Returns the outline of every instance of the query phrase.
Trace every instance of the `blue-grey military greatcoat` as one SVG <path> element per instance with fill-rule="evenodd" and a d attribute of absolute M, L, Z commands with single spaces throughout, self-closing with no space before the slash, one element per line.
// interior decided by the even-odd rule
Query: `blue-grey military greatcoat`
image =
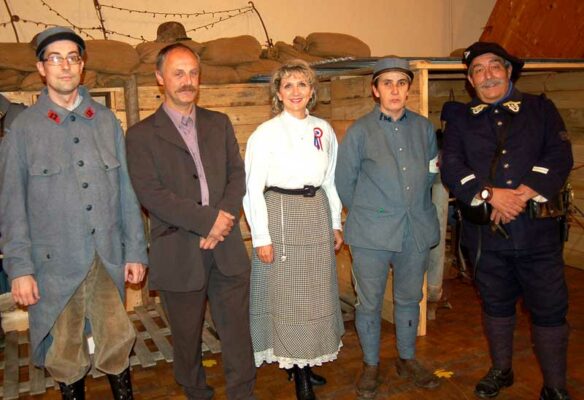
<path fill-rule="evenodd" d="M 32 357 L 35 364 L 42 365 L 51 340 L 50 331 L 57 317 L 87 274 L 97 253 L 124 298 L 124 265 L 128 262 L 147 263 L 145 240 L 139 205 L 128 176 L 123 132 L 117 119 L 111 111 L 93 100 L 85 88 L 80 86 L 81 103 L 72 111 L 62 108 L 49 99 L 46 88 L 41 94 L 38 102 L 20 114 L 2 143 L 0 150 L 0 227 L 5 268 L 10 280 L 26 275 L 34 275 L 40 291 L 40 301 L 29 308 Z"/>

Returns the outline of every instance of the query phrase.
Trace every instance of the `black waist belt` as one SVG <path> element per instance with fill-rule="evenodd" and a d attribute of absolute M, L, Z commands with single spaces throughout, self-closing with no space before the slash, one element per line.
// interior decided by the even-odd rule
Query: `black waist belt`
<path fill-rule="evenodd" d="M 321 187 L 317 187 L 309 185 L 305 185 L 303 188 L 297 189 L 287 189 L 274 186 L 266 187 L 265 192 L 269 191 L 273 191 L 278 193 L 292 195 L 301 195 L 305 197 L 314 197 L 316 193 Z"/>

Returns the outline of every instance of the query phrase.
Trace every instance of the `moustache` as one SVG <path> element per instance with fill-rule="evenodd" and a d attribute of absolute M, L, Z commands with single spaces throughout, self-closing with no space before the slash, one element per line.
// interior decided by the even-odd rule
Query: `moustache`
<path fill-rule="evenodd" d="M 187 85 L 180 87 L 178 91 L 177 89 L 177 92 L 195 92 L 196 90 L 196 88 L 194 86 L 190 85 Z"/>
<path fill-rule="evenodd" d="M 504 82 L 502 79 L 494 78 L 490 79 L 489 79 L 483 82 L 478 86 L 481 88 L 487 88 L 503 84 Z"/>

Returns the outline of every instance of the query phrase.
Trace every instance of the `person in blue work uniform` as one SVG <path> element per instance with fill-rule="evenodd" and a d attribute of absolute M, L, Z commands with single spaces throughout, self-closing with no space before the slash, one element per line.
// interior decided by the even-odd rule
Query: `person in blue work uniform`
<path fill-rule="evenodd" d="M 439 240 L 439 227 L 436 209 L 431 200 L 431 188 L 437 169 L 438 152 L 434 127 L 428 119 L 405 108 L 409 89 L 414 76 L 407 61 L 399 58 L 384 58 L 375 63 L 372 81 L 372 90 L 378 105 L 369 113 L 355 122 L 349 129 L 339 148 L 335 180 L 339 195 L 348 212 L 345 228 L 345 242 L 349 244 L 353 260 L 353 272 L 358 300 L 356 306 L 356 326 L 364 356 L 364 369 L 357 386 L 357 391 L 361 398 L 374 398 L 379 382 L 379 359 L 382 305 L 390 264 L 393 268 L 395 321 L 399 358 L 395 361 L 398 375 L 411 379 L 420 388 L 436 388 L 440 380 L 415 359 L 415 349 L 424 274 L 427 270 L 429 251 Z"/>
<path fill-rule="evenodd" d="M 115 400 L 133 399 L 129 368 L 129 356 L 135 340 L 135 330 L 126 313 L 123 302 L 125 282 L 138 283 L 143 279 L 147 260 L 146 245 L 140 207 L 128 176 L 123 132 L 117 119 L 111 111 L 93 100 L 87 89 L 80 85 L 85 47 L 84 40 L 69 28 L 53 27 L 38 34 L 36 41 L 37 68 L 47 85 L 34 105 L 22 112 L 14 121 L 0 148 L 0 228 L 4 267 L 11 282 L 13 299 L 17 304 L 28 306 L 29 316 L 31 361 L 38 366 L 44 366 L 58 383 L 64 399 L 84 399 L 84 377 L 92 366 L 85 334 L 89 327 L 96 345 L 93 361 L 96 368 L 107 374 Z"/>
<path fill-rule="evenodd" d="M 464 51 L 463 61 L 467 67 L 467 77 L 476 94 L 467 106 L 450 119 L 445 132 L 441 170 L 444 183 L 468 212 L 463 214 L 463 243 L 474 263 L 475 280 L 482 300 L 483 318 L 492 364 L 488 372 L 476 385 L 475 392 L 480 398 L 496 397 L 501 389 L 513 385 L 512 353 L 517 299 L 522 296 L 531 317 L 534 348 L 543 374 L 540 400 L 569 399 L 566 389 L 566 359 L 569 330 L 567 322 L 568 298 L 562 255 L 561 220 L 528 210 L 544 209 L 555 201 L 565 183 L 573 164 L 571 145 L 562 118 L 552 102 L 543 95 L 539 96 L 522 93 L 514 87 L 513 80 L 517 78 L 524 63 L 496 43 L 476 42 Z M 474 218 L 472 208 L 485 210 L 487 216 L 485 224 Z"/>

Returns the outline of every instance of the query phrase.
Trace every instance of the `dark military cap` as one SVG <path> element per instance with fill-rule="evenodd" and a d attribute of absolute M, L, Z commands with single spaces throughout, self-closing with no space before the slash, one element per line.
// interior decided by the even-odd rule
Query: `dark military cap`
<path fill-rule="evenodd" d="M 512 67 L 512 78 L 517 78 L 524 64 L 522 60 L 509 54 L 504 48 L 497 43 L 491 42 L 479 42 L 474 43 L 464 51 L 462 61 L 469 67 L 474 59 L 479 56 L 488 53 L 492 53 L 501 57 L 511 63 Z"/>

